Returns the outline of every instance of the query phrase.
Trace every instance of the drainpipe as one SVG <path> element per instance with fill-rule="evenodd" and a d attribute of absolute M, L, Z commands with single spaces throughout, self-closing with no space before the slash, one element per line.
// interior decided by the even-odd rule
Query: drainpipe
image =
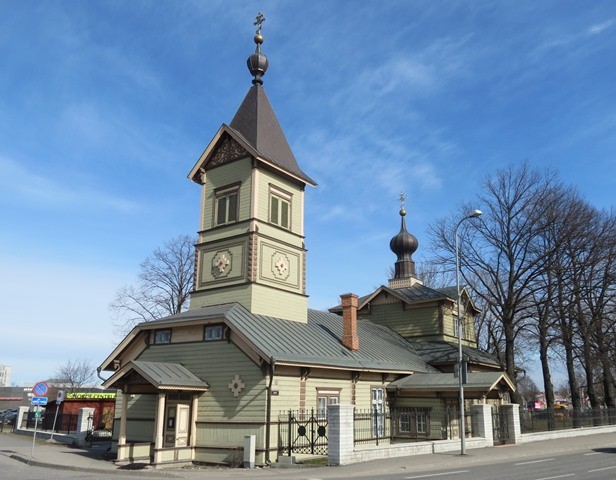
<path fill-rule="evenodd" d="M 265 439 L 265 461 L 267 465 L 271 464 L 270 453 L 270 443 L 271 435 L 270 431 L 271 425 L 271 414 L 272 404 L 271 393 L 275 370 L 275 360 L 272 356 L 269 363 L 270 369 L 269 375 L 270 374 L 269 384 L 267 388 L 267 407 Z"/>
<path fill-rule="evenodd" d="M 103 378 L 101 375 L 101 368 L 99 365 L 96 370 L 98 378 L 104 383 L 107 379 Z"/>

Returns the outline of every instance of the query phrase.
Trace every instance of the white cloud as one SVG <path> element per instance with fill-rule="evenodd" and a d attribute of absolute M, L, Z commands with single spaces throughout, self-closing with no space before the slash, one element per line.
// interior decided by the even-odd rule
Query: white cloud
<path fill-rule="evenodd" d="M 610 19 L 606 21 L 601 23 L 592 25 L 592 26 L 587 29 L 587 33 L 590 35 L 597 35 L 602 33 L 612 27 L 616 22 L 614 19 Z"/>
<path fill-rule="evenodd" d="M 31 171 L 23 165 L 12 159 L 0 156 L 0 199 L 8 203 L 14 204 L 17 196 L 20 202 L 26 202 L 44 208 L 53 208 L 78 209 L 82 208 L 95 209 L 106 209 L 126 213 L 134 213 L 140 209 L 139 205 L 129 200 L 114 196 L 77 185 L 70 184 L 70 179 L 64 178 L 65 182 L 60 183 L 54 179 L 46 177 L 35 171 Z"/>

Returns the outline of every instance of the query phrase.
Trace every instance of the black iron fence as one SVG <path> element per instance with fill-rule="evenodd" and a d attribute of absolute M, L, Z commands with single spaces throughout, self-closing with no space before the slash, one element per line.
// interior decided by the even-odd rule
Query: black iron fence
<path fill-rule="evenodd" d="M 315 409 L 308 411 L 301 410 L 295 411 L 291 410 L 279 413 L 279 440 L 278 449 L 281 454 L 291 455 L 293 453 L 311 454 L 320 455 L 327 455 L 328 448 L 327 427 L 327 416 L 324 414 L 315 414 Z"/>
<path fill-rule="evenodd" d="M 527 433 L 558 430 L 609 425 L 616 425 L 616 408 L 602 408 L 577 410 L 561 408 L 528 411 L 522 408 L 520 412 L 520 425 L 522 433 Z"/>
<path fill-rule="evenodd" d="M 78 414 L 58 414 L 55 420 L 55 429 L 54 426 L 54 419 L 55 415 L 52 413 L 50 414 L 42 414 L 38 420 L 37 427 L 40 430 L 49 431 L 53 431 L 56 433 L 67 433 L 75 432 L 77 428 Z M 35 427 L 36 419 L 36 412 L 27 412 L 22 421 L 22 426 L 29 429 L 33 429 Z"/>
<path fill-rule="evenodd" d="M 402 408 L 386 408 L 381 409 L 354 410 L 354 444 L 384 444 L 448 439 L 459 438 L 459 418 L 456 410 L 424 407 Z M 304 454 L 326 455 L 328 450 L 328 424 L 326 414 L 314 410 L 307 411 L 301 410 L 280 412 L 278 419 L 278 450 L 281 455 Z M 470 411 L 465 413 L 465 431 L 467 436 L 473 435 Z"/>
<path fill-rule="evenodd" d="M 459 419 L 456 411 L 449 409 L 427 408 L 416 407 L 414 408 L 386 408 L 381 411 L 375 409 L 365 410 L 356 410 L 354 414 L 354 434 L 355 444 L 375 444 L 412 442 L 458 438 L 459 432 Z M 472 436 L 472 425 L 470 412 L 465 412 L 465 419 L 466 432 L 467 436 Z"/>

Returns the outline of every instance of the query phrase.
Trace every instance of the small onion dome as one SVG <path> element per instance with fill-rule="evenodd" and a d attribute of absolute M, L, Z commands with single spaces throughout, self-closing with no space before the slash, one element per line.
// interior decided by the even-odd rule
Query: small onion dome
<path fill-rule="evenodd" d="M 262 77 L 268 69 L 269 63 L 267 58 L 261 51 L 261 45 L 263 42 L 263 37 L 258 31 L 253 38 L 256 45 L 256 51 L 247 59 L 247 65 L 250 72 L 254 78 L 252 82 L 255 85 L 262 85 L 263 83 Z"/>
<path fill-rule="evenodd" d="M 399 233 L 390 240 L 390 249 L 398 256 L 394 266 L 394 275 L 393 280 L 416 278 L 415 265 L 411 255 L 418 249 L 418 240 L 406 230 L 405 219 L 406 212 L 403 207 L 400 211 L 401 219 L 401 228 Z"/>
<path fill-rule="evenodd" d="M 390 250 L 397 255 L 399 260 L 410 260 L 412 255 L 417 249 L 419 244 L 417 238 L 406 230 L 405 220 L 406 210 L 400 210 L 401 222 L 401 228 L 399 233 L 390 240 Z"/>

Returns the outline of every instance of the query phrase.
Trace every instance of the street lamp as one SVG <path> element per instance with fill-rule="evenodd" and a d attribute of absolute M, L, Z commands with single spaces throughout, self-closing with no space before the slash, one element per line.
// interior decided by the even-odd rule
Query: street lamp
<path fill-rule="evenodd" d="M 461 447 L 461 455 L 466 455 L 465 442 L 465 419 L 464 415 L 465 411 L 463 373 L 462 335 L 461 307 L 460 276 L 459 246 L 458 235 L 459 228 L 463 221 L 470 219 L 479 217 L 483 213 L 479 210 L 474 210 L 459 221 L 455 229 L 455 248 L 456 270 L 457 302 L 457 316 L 458 338 L 458 368 L 459 390 L 459 424 Z"/>

